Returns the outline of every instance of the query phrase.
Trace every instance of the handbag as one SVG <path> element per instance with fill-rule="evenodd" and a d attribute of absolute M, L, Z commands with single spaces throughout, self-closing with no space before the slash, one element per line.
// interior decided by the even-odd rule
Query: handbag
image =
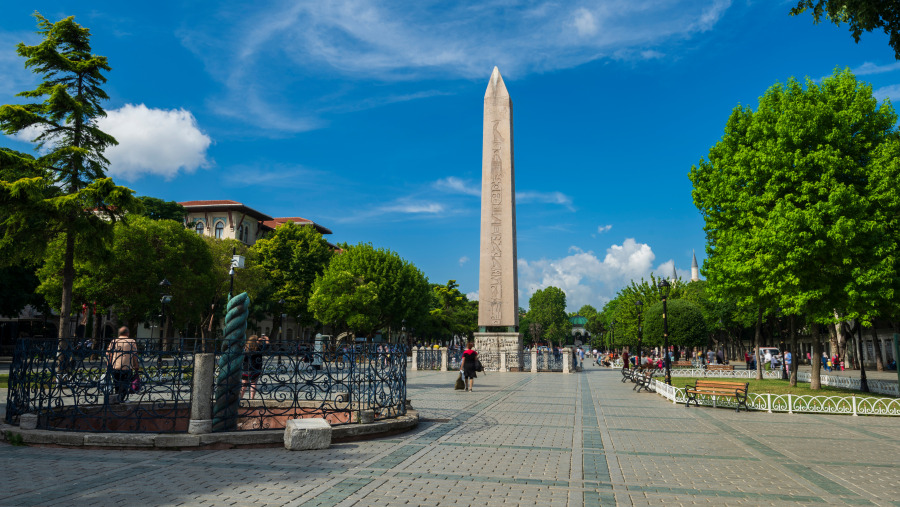
<path fill-rule="evenodd" d="M 465 389 L 465 383 L 463 377 L 463 373 L 464 372 L 460 371 L 455 384 L 455 390 L 461 390 Z"/>
<path fill-rule="evenodd" d="M 139 373 L 135 372 L 135 373 L 130 385 L 130 393 L 138 393 L 142 387 L 142 382 Z"/>
<path fill-rule="evenodd" d="M 483 372 L 484 370 L 483 366 L 479 359 L 477 357 L 475 360 L 475 371 L 478 372 Z"/>

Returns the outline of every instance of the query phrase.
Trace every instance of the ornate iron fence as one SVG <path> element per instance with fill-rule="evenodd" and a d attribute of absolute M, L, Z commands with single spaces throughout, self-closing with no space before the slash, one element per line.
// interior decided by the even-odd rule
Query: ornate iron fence
<path fill-rule="evenodd" d="M 221 428 L 228 430 L 259 430 L 283 428 L 288 419 L 316 417 L 326 418 L 332 425 L 359 422 L 364 412 L 370 411 L 375 420 L 396 417 L 406 413 L 406 347 L 398 346 L 381 348 L 375 345 L 358 346 L 346 350 L 324 351 L 311 351 L 299 342 L 281 342 L 276 346 L 258 352 L 244 352 L 242 375 L 225 379 L 226 386 L 218 391 L 238 393 L 236 410 L 228 412 L 229 418 Z"/>
<path fill-rule="evenodd" d="M 462 361 L 462 357 L 463 349 L 448 349 L 448 371 L 456 371 L 460 370 L 461 365 Z"/>
<path fill-rule="evenodd" d="M 127 370 L 118 371 L 111 368 L 105 349 L 94 350 L 75 339 L 25 339 L 17 341 L 11 366 L 5 419 L 7 423 L 18 424 L 23 413 L 37 415 L 37 427 L 50 430 L 132 432 L 182 432 L 187 430 L 191 399 L 191 382 L 193 370 L 193 355 L 183 353 L 183 342 L 167 343 L 168 350 L 161 350 L 159 340 L 137 340 L 138 350 L 136 354 L 140 367 L 137 375 Z"/>
<path fill-rule="evenodd" d="M 416 362 L 418 370 L 441 370 L 442 353 L 440 349 L 428 348 L 419 348 L 414 350 L 416 356 L 417 362 Z"/>
<path fill-rule="evenodd" d="M 563 371 L 563 353 L 556 354 L 552 352 L 539 352 L 537 355 L 538 367 L 538 371 Z"/>

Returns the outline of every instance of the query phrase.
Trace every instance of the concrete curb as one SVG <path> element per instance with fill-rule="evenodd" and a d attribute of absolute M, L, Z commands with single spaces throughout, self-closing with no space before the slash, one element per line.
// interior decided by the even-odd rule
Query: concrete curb
<path fill-rule="evenodd" d="M 284 447 L 284 429 L 270 430 L 226 432 L 194 435 L 186 433 L 107 433 L 56 431 L 38 429 L 24 430 L 14 425 L 0 424 L 0 434 L 7 443 L 23 443 L 29 445 L 59 447 L 78 447 L 87 449 L 186 450 L 197 450 L 266 447 Z M 334 426 L 332 430 L 332 443 L 337 443 L 373 439 L 401 433 L 416 427 L 419 421 L 419 416 L 416 410 L 407 410 L 407 414 L 395 418 L 366 424 L 350 424 Z"/>

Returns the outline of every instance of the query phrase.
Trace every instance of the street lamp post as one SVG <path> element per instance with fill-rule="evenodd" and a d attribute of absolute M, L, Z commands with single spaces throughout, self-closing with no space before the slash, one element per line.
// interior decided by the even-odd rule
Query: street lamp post
<path fill-rule="evenodd" d="M 642 314 L 643 304 L 641 300 L 634 302 L 638 309 L 638 348 L 637 352 L 639 362 L 642 357 Z"/>
<path fill-rule="evenodd" d="M 278 365 L 282 365 L 282 357 L 281 352 L 284 348 L 284 329 L 287 317 L 284 309 L 285 301 L 282 297 L 279 301 L 281 312 L 281 320 L 279 330 L 278 351 Z"/>
<path fill-rule="evenodd" d="M 164 350 L 164 343 L 167 332 L 168 317 L 166 313 L 166 305 L 172 300 L 172 296 L 169 293 L 169 291 L 171 284 L 165 277 L 159 284 L 161 297 L 160 299 L 161 305 L 161 325 L 160 348 Z"/>
<path fill-rule="evenodd" d="M 670 366 L 668 334 L 667 315 L 667 298 L 669 294 L 670 284 L 667 279 L 663 279 L 658 282 L 658 287 L 661 293 L 663 306 L 664 342 L 665 375 L 665 381 L 667 385 L 671 385 L 671 379 Z"/>

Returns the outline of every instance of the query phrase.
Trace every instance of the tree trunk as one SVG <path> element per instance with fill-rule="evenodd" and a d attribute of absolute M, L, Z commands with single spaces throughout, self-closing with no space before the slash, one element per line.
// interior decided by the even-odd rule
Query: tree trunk
<path fill-rule="evenodd" d="M 811 325 L 812 344 L 811 365 L 811 369 L 810 390 L 819 390 L 821 387 L 821 381 L 820 377 L 821 373 L 822 357 L 822 347 L 819 324 L 813 322 Z"/>
<path fill-rule="evenodd" d="M 58 338 L 60 342 L 69 336 L 69 320 L 71 311 L 72 291 L 74 279 L 74 259 L 75 237 L 70 233 L 66 233 L 62 287 L 62 294 L 59 321 Z"/>
<path fill-rule="evenodd" d="M 762 310 L 761 306 L 758 310 L 758 316 L 755 329 L 755 345 L 754 354 L 756 358 L 756 380 L 763 380 L 762 367 L 762 359 L 759 355 L 760 342 L 762 333 Z"/>
<path fill-rule="evenodd" d="M 838 327 L 840 324 L 831 325 L 827 325 L 829 334 L 829 338 L 831 346 L 832 353 L 831 355 L 837 354 L 840 355 L 839 340 L 839 334 Z"/>
<path fill-rule="evenodd" d="M 875 355 L 876 365 L 876 371 L 884 371 L 884 367 L 883 358 L 881 347 L 881 342 L 878 337 L 876 328 L 873 321 L 873 325 L 870 329 L 873 341 L 873 346 Z"/>

